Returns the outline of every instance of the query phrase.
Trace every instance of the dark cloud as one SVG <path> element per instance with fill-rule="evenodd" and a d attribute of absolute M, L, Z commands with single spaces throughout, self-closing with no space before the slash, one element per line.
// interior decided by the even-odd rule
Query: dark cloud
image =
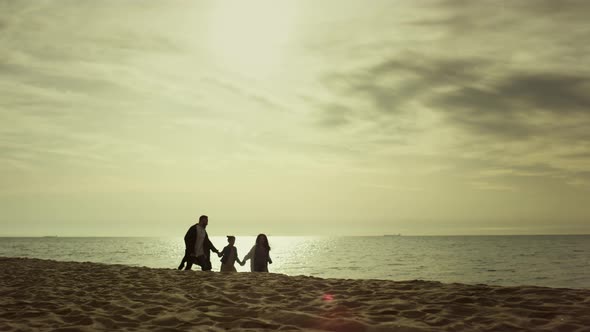
<path fill-rule="evenodd" d="M 409 111 L 406 107 L 407 103 L 414 101 L 436 88 L 451 85 L 459 85 L 464 82 L 474 80 L 478 75 L 477 71 L 485 62 L 484 60 L 472 59 L 430 59 L 409 52 L 402 57 L 389 59 L 352 73 L 337 73 L 328 75 L 325 80 L 327 86 L 342 94 L 349 96 L 356 96 L 369 102 L 377 111 L 387 113 L 401 113 Z"/>
<path fill-rule="evenodd" d="M 585 93 L 590 85 L 590 77 L 550 73 L 520 74 L 516 73 L 493 84 L 484 87 L 470 86 L 467 81 L 463 86 L 457 86 L 454 91 L 434 95 L 428 102 L 432 107 L 446 113 L 450 120 L 467 128 L 478 134 L 488 134 L 508 138 L 516 139 L 534 135 L 545 134 L 553 129 L 558 129 L 565 117 L 576 116 L 580 121 L 579 125 L 585 126 L 590 123 L 590 96 Z M 549 116 L 554 122 L 550 124 L 545 123 L 539 124 L 536 117 Z M 588 137 L 584 134 L 583 140 Z"/>
<path fill-rule="evenodd" d="M 546 163 L 535 163 L 530 165 L 524 165 L 512 166 L 514 171 L 521 175 L 532 175 L 530 176 L 558 173 L 562 170 Z"/>
<path fill-rule="evenodd" d="M 453 45 L 467 51 L 474 47 L 486 48 L 498 57 L 503 57 L 504 61 L 512 61 L 512 56 L 517 53 L 531 52 L 538 56 L 544 52 L 556 62 L 567 60 L 579 59 L 586 56 L 590 50 L 582 40 L 590 39 L 590 27 L 587 23 L 587 19 L 590 14 L 590 2 L 575 0 L 555 1 L 545 0 L 505 1 L 479 1 L 443 0 L 433 7 L 436 15 L 408 22 L 415 28 L 425 28 L 427 32 L 435 28 L 446 35 L 439 40 L 441 46 Z"/>
<path fill-rule="evenodd" d="M 329 127 L 327 128 L 336 127 L 341 127 L 351 122 L 349 118 L 351 111 L 348 107 L 338 104 L 329 104 L 324 106 L 320 107 L 321 111 L 319 115 L 318 124 L 323 127 Z"/>
<path fill-rule="evenodd" d="M 518 106 L 523 106 L 527 108 L 533 108 L 546 110 L 554 112 L 581 112 L 590 113 L 590 96 L 587 91 L 590 91 L 590 75 L 574 75 L 555 73 L 538 73 L 534 74 L 517 74 L 507 78 L 494 88 L 497 94 L 511 100 L 514 104 L 514 109 Z"/>
<path fill-rule="evenodd" d="M 559 125 L 559 118 L 565 116 L 576 116 L 583 120 L 590 120 L 590 74 L 576 73 L 513 71 L 508 67 L 496 67 L 492 59 L 474 58 L 435 58 L 413 53 L 407 53 L 350 73 L 338 73 L 329 75 L 326 79 L 327 86 L 339 94 L 356 97 L 360 101 L 371 104 L 374 110 L 386 114 L 397 115 L 414 111 L 407 106 L 411 103 L 419 103 L 445 115 L 450 122 L 481 134 L 489 134 L 514 138 L 522 138 Z M 551 127 L 541 127 L 533 121 L 533 117 L 543 115 L 552 117 L 558 122 Z M 334 110 L 325 107 L 324 111 L 333 117 Z M 501 78 L 489 79 L 496 76 Z"/>
<path fill-rule="evenodd" d="M 351 122 L 360 119 L 393 123 L 409 118 L 423 111 L 436 113 L 436 121 L 429 126 L 433 132 L 440 129 L 453 135 L 445 153 L 458 157 L 457 162 L 465 165 L 465 174 L 492 167 L 510 170 L 514 176 L 544 176 L 572 180 L 581 176 L 577 171 L 587 158 L 582 155 L 564 156 L 567 151 L 584 151 L 590 142 L 590 64 L 587 59 L 590 49 L 583 41 L 590 39 L 590 25 L 586 24 L 590 9 L 590 1 L 523 1 L 513 2 L 448 0 L 431 2 L 402 23 L 399 33 L 412 36 L 386 50 L 380 49 L 362 66 L 357 65 L 328 73 L 324 79 L 325 86 L 346 105 L 362 105 L 366 107 L 355 108 L 355 117 L 346 116 Z M 461 156 L 468 156 L 476 162 L 470 165 Z M 334 111 L 323 108 L 322 117 Z M 390 126 L 390 136 L 395 136 L 396 130 Z M 417 37 L 428 36 L 427 42 Z"/>
<path fill-rule="evenodd" d="M 570 12 L 584 10 L 590 10 L 590 4 L 584 0 L 563 0 L 559 1 L 547 0 L 529 0 L 513 2 L 505 1 L 499 3 L 494 0 L 486 0 L 475 3 L 469 0 L 441 0 L 437 2 L 439 6 L 450 7 L 455 9 L 460 8 L 466 9 L 471 8 L 476 8 L 480 6 L 491 6 L 502 9 L 505 8 L 512 8 L 530 11 L 534 13 L 540 13 L 559 14 L 565 11 Z"/>
<path fill-rule="evenodd" d="M 437 3 L 436 7 L 440 9 L 446 10 L 450 13 L 470 13 L 488 11 L 487 17 L 513 14 L 516 16 L 551 16 L 557 18 L 571 19 L 573 18 L 585 20 L 586 15 L 590 10 L 590 2 L 583 0 L 563 0 L 559 1 L 547 0 L 504 1 L 500 2 L 493 0 L 487 0 L 474 2 L 467 0 L 442 0 Z M 472 21 L 481 20 L 485 20 L 486 17 L 480 17 L 474 16 Z"/>
<path fill-rule="evenodd" d="M 589 151 L 570 153 L 565 153 L 561 155 L 562 157 L 566 158 L 579 159 L 581 160 L 588 159 L 590 160 L 590 149 Z"/>

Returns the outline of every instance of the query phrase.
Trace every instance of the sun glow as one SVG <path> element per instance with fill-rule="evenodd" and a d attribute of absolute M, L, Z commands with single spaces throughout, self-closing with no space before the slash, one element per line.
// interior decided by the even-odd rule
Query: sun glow
<path fill-rule="evenodd" d="M 293 2 L 260 0 L 252 1 L 218 1 L 212 12 L 208 28 L 209 47 L 215 58 L 223 67 L 249 76 L 260 77 L 271 75 L 283 64 L 287 46 L 292 37 L 293 31 Z"/>

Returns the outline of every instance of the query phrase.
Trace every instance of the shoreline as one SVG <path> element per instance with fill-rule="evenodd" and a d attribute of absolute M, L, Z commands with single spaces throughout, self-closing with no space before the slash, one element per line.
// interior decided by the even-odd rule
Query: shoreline
<path fill-rule="evenodd" d="M 194 329 L 210 331 L 242 330 L 325 331 L 503 331 L 518 330 L 541 331 L 590 331 L 590 290 L 531 286 L 506 287 L 485 285 L 447 284 L 434 281 L 400 281 L 365 279 L 329 279 L 268 273 L 230 273 L 187 271 L 84 262 L 67 262 L 29 258 L 0 257 L 0 331 L 55 329 L 87 331 L 100 330 L 181 330 Z"/>

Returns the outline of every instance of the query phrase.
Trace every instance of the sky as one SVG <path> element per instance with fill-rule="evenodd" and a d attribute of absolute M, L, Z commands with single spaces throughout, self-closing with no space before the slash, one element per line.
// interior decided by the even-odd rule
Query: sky
<path fill-rule="evenodd" d="M 590 234 L 590 45 L 589 0 L 538 0 L 504 1 L 431 0 L 345 1 L 336 0 L 164 1 L 90 1 L 2 0 L 0 4 L 0 236 L 180 236 L 203 214 L 209 215 L 209 234 L 338 235 Z"/>

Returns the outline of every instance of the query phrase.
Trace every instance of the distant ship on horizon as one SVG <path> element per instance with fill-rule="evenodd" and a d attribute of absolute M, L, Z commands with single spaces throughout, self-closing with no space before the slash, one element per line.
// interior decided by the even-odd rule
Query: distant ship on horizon
<path fill-rule="evenodd" d="M 385 237 L 395 237 L 402 236 L 402 234 L 400 233 L 396 234 L 388 234 L 382 235 Z"/>

